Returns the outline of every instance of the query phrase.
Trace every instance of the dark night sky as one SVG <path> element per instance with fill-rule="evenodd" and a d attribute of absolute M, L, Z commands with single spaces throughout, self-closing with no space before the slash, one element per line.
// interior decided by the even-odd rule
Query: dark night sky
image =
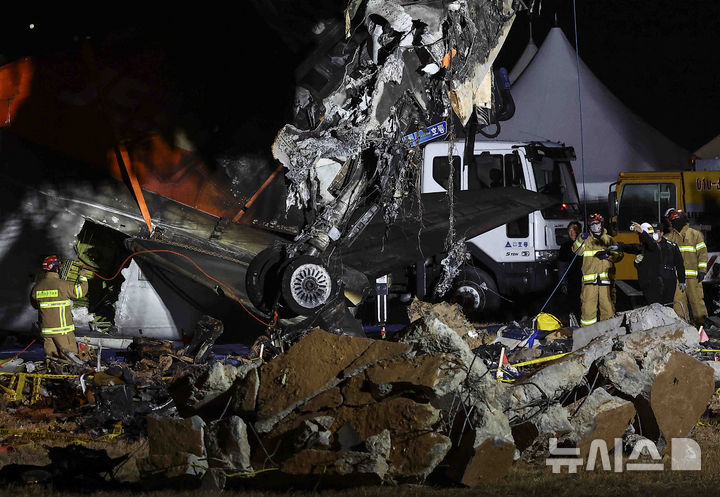
<path fill-rule="evenodd" d="M 90 36 L 95 40 L 105 37 L 109 32 L 122 33 L 132 42 L 171 50 L 177 73 L 195 96 L 203 94 L 202 105 L 219 110 L 224 120 L 239 120 L 268 111 L 274 124 L 284 122 L 292 97 L 292 68 L 302 60 L 302 51 L 288 49 L 246 1 L 244 14 L 211 6 L 203 9 L 195 2 L 191 8 L 178 4 L 171 10 L 146 11 L 141 4 L 118 4 L 115 11 L 100 15 L 86 9 L 77 17 L 60 10 L 22 13 L 0 19 L 0 53 L 11 59 L 20 55 L 72 48 L 74 36 Z M 678 144 L 692 151 L 720 133 L 720 121 L 715 117 L 720 105 L 720 2 L 713 0 L 635 0 L 577 0 L 580 56 L 595 74 L 626 105 Z M 533 15 L 520 13 L 498 60 L 509 69 L 528 41 L 528 20 L 532 17 L 535 43 L 539 46 L 555 20 L 574 44 L 572 0 L 537 0 Z M 261 97 L 262 90 L 269 87 L 281 89 L 276 93 Z M 34 30 L 27 29 L 30 23 L 37 24 Z M 236 107 L 227 104 L 228 99 L 235 102 Z"/>
<path fill-rule="evenodd" d="M 675 142 L 692 152 L 720 133 L 720 121 L 717 116 L 720 103 L 720 2 L 705 0 L 680 1 L 674 0 L 647 0 L 643 1 L 615 0 L 577 0 L 578 40 L 580 56 L 598 78 L 627 106 Z M 544 1 L 542 15 L 533 15 L 533 37 L 538 48 L 553 23 L 557 12 L 557 23 L 574 46 L 573 5 L 571 0 Z M 516 20 L 500 58 L 509 68 L 524 48 L 529 36 L 529 15 L 523 13 Z"/>

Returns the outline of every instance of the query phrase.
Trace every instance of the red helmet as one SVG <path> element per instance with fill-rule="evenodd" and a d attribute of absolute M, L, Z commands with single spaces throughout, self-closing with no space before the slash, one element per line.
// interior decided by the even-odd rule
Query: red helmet
<path fill-rule="evenodd" d="M 52 255 L 45 258 L 42 263 L 42 269 L 46 271 L 51 271 L 60 265 L 60 260 L 56 255 Z"/>
<path fill-rule="evenodd" d="M 591 223 L 598 222 L 602 223 L 604 222 L 604 218 L 599 214 L 597 213 L 593 213 L 595 214 L 591 214 L 588 218 L 588 224 L 593 224 Z"/>
<path fill-rule="evenodd" d="M 666 213 L 666 215 L 670 221 L 675 219 L 680 218 L 683 213 L 683 211 L 678 209 L 669 209 Z"/>

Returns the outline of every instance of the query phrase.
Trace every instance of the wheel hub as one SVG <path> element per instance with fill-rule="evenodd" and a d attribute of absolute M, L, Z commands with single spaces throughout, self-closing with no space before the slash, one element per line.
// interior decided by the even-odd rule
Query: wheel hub
<path fill-rule="evenodd" d="M 474 286 L 468 285 L 462 285 L 455 291 L 460 304 L 466 309 L 477 310 L 481 309 L 481 305 L 484 304 L 484 293 L 479 289 Z"/>
<path fill-rule="evenodd" d="M 301 265 L 294 270 L 290 279 L 290 288 L 292 297 L 297 304 L 308 309 L 312 309 L 325 304 L 330 296 L 332 286 L 330 274 L 323 266 L 309 263 Z"/>

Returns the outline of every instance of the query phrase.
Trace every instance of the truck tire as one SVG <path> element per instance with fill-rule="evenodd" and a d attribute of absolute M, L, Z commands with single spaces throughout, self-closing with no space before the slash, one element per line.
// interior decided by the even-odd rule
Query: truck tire
<path fill-rule="evenodd" d="M 500 298 L 497 292 L 497 286 L 493 278 L 486 272 L 480 269 L 473 267 L 465 267 L 457 278 L 453 290 L 453 296 L 455 301 L 462 306 L 465 314 L 470 315 L 491 313 L 499 309 L 500 305 Z"/>

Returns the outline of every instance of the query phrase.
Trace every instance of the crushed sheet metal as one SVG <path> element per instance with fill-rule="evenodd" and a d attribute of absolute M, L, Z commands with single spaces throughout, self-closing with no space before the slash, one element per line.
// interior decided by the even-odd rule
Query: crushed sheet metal
<path fill-rule="evenodd" d="M 320 213 L 326 206 L 339 214 L 334 217 L 342 220 L 342 226 L 327 223 L 328 214 L 317 216 L 297 239 L 305 241 L 309 238 L 326 239 L 329 229 L 340 230 L 341 240 L 351 231 L 353 212 L 360 207 L 380 206 L 386 223 L 393 223 L 398 217 L 402 199 L 414 194 L 416 174 L 408 172 L 414 165 L 412 149 L 417 143 L 402 143 L 402 137 L 441 121 L 451 122 L 453 109 L 464 125 L 474 110 L 478 111 L 482 124 L 491 124 L 494 116 L 492 65 L 514 19 L 516 5 L 510 0 L 472 0 L 445 5 L 403 4 L 396 0 L 368 0 L 364 6 L 364 18 L 349 15 L 362 9 L 355 2 L 343 21 L 352 20 L 352 27 L 343 31 L 350 37 L 339 40 L 327 54 L 316 53 L 318 70 L 328 81 L 323 85 L 309 78 L 299 78 L 294 121 L 281 129 L 272 147 L 273 156 L 287 168 L 288 192 L 286 207 L 298 206 Z M 328 159 L 343 163 L 362 156 L 364 175 L 355 182 L 365 181 L 363 201 L 344 206 L 328 198 L 319 180 L 324 175 L 313 170 L 325 165 Z M 446 68 L 441 68 L 448 54 L 452 55 Z M 325 242 L 313 245 L 326 249 Z M 344 193 L 335 191 L 336 198 Z"/>
<path fill-rule="evenodd" d="M 441 277 L 436 286 L 435 291 L 435 295 L 441 297 L 445 295 L 452 287 L 452 283 L 460 273 L 462 266 L 468 262 L 471 258 L 470 254 L 467 249 L 466 240 L 463 238 L 454 243 L 448 252 L 447 256 L 441 260 L 441 265 L 443 269 Z"/>

